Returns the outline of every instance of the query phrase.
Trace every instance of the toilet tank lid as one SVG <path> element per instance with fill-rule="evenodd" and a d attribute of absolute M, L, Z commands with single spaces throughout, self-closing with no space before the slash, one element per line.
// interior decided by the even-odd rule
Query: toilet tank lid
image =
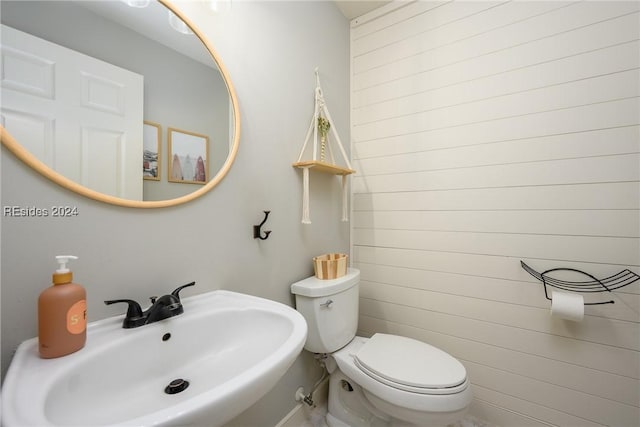
<path fill-rule="evenodd" d="M 348 267 L 347 274 L 336 279 L 326 280 L 322 280 L 312 276 L 292 284 L 291 287 L 291 292 L 294 294 L 309 297 L 320 297 L 332 295 L 346 290 L 356 285 L 359 281 L 360 273 L 358 269 Z"/>

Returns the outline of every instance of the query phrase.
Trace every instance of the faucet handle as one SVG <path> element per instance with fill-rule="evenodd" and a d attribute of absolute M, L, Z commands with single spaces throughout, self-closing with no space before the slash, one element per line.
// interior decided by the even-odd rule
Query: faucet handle
<path fill-rule="evenodd" d="M 109 305 L 117 303 L 128 303 L 128 309 L 126 314 L 126 318 L 130 319 L 135 318 L 142 317 L 143 313 L 140 305 L 136 301 L 128 299 L 120 299 L 116 300 L 112 300 L 104 301 L 105 305 Z"/>
<path fill-rule="evenodd" d="M 180 299 L 179 292 L 183 289 L 187 287 L 193 286 L 195 285 L 195 281 L 190 283 L 189 283 L 179 287 L 174 290 L 171 294 L 172 295 L 178 298 L 178 300 Z"/>

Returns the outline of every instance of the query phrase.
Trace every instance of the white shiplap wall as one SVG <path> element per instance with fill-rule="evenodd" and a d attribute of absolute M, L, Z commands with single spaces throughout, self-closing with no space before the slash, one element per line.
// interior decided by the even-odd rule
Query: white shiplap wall
<path fill-rule="evenodd" d="M 640 2 L 483 2 L 397 2 L 352 22 L 352 153 L 354 160 L 352 258 L 362 273 L 359 333 L 390 332 L 414 337 L 443 348 L 466 364 L 476 394 L 472 408 L 475 415 L 501 426 L 640 426 L 640 284 L 617 291 L 614 305 L 587 307 L 584 322 L 574 323 L 552 318 L 541 285 L 519 267 L 521 259 L 539 271 L 557 267 L 574 267 L 603 278 L 624 268 L 640 271 Z"/>

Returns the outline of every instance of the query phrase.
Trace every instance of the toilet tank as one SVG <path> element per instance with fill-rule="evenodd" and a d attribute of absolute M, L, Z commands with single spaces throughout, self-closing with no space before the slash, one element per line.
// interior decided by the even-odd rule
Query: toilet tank
<path fill-rule="evenodd" d="M 297 311 L 301 313 L 307 322 L 308 334 L 304 349 L 316 353 L 331 353 L 345 346 L 355 337 L 358 322 L 359 286 L 360 273 L 358 269 L 349 268 L 346 275 L 336 279 L 326 280 L 321 280 L 313 276 L 292 284 L 291 291 L 295 295 Z"/>

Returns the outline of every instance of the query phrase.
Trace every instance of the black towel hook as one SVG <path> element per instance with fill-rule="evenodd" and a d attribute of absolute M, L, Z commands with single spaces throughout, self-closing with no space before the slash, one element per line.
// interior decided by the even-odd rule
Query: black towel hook
<path fill-rule="evenodd" d="M 269 236 L 271 232 L 269 229 L 269 231 L 265 230 L 264 233 L 264 238 L 261 234 L 261 229 L 264 224 L 265 224 L 270 213 L 270 211 L 263 211 L 265 215 L 265 216 L 262 222 L 258 225 L 254 225 L 253 228 L 253 235 L 254 239 L 258 238 L 261 240 L 266 240 Z"/>

